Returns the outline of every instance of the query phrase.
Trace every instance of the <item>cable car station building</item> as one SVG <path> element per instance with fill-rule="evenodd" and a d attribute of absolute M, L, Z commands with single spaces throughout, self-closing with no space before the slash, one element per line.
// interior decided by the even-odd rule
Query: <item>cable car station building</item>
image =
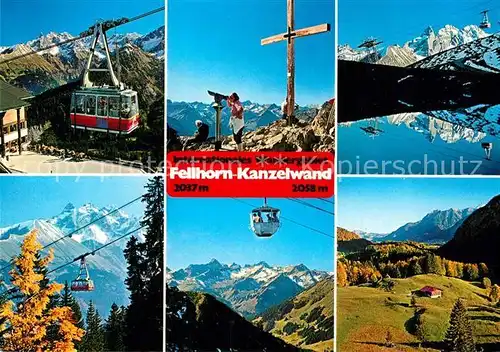
<path fill-rule="evenodd" d="M 10 85 L 5 82 L 0 80 L 0 157 L 5 157 L 7 153 L 13 153 L 17 152 L 21 154 L 23 145 L 27 143 L 28 133 L 26 114 L 25 108 L 30 105 L 26 100 L 32 97 L 30 94 L 19 88 Z"/>

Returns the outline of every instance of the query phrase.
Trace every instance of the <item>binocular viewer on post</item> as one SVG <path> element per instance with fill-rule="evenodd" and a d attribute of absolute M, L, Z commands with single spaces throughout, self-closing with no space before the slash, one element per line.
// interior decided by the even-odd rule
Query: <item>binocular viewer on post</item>
<path fill-rule="evenodd" d="M 227 95 L 225 95 L 208 90 L 209 91 L 207 91 L 209 95 L 214 97 L 214 102 L 219 104 L 220 102 L 221 104 L 222 100 L 226 100 L 230 97 Z"/>

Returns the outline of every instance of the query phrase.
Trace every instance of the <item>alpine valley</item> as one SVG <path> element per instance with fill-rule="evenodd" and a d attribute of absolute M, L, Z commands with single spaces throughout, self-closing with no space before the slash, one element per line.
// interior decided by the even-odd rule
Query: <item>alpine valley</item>
<path fill-rule="evenodd" d="M 167 296 L 169 291 L 172 303 L 167 309 L 167 321 L 170 313 L 172 343 L 169 348 L 173 351 L 183 345 L 198 348 L 246 348 L 267 347 L 273 350 L 304 350 L 327 351 L 333 349 L 333 278 L 332 273 L 310 269 L 302 264 L 286 266 L 272 266 L 264 262 L 248 265 L 240 265 L 235 263 L 228 265 L 213 259 L 207 264 L 192 264 L 185 268 L 174 271 L 167 269 Z M 208 326 L 202 317 L 210 313 L 213 326 Z M 228 330 L 233 335 L 232 344 L 227 339 Z M 182 336 L 189 336 L 191 342 L 183 341 Z M 293 326 L 284 327 L 287 321 L 293 322 Z M 226 337 L 215 339 L 220 334 Z M 234 336 L 242 336 L 238 340 Z"/>
<path fill-rule="evenodd" d="M 500 242 L 500 195 L 487 200 L 483 205 L 460 209 L 435 210 L 425 215 L 421 220 L 404 224 L 391 233 L 380 234 L 367 231 L 352 231 L 338 228 L 337 294 L 339 314 L 337 322 L 337 348 L 358 352 L 370 350 L 433 351 L 449 350 L 450 343 L 447 338 L 453 329 L 453 314 L 459 304 L 464 304 L 462 316 L 470 327 L 470 340 L 477 350 L 496 352 L 500 347 L 500 264 L 498 253 Z M 463 331 L 458 333 L 460 339 L 468 338 Z M 426 294 L 426 289 L 437 293 Z M 374 350 L 369 346 L 378 346 Z M 475 191 L 467 190 L 465 194 Z M 411 202 L 407 205 L 411 210 Z"/>
<path fill-rule="evenodd" d="M 56 254 L 50 265 L 49 270 L 66 263 L 81 255 L 92 251 L 103 245 L 140 227 L 140 218 L 128 214 L 120 210 L 98 221 L 82 230 L 77 230 L 114 210 L 115 206 L 98 207 L 89 203 L 79 207 L 69 204 L 58 214 L 50 218 L 29 220 L 0 229 L 0 264 L 3 269 L 2 276 L 7 278 L 10 267 L 4 268 L 13 257 L 19 254 L 21 244 L 26 234 L 32 230 L 37 230 L 37 239 L 44 246 L 55 241 L 60 240 L 50 246 Z M 126 306 L 128 302 L 128 293 L 124 281 L 127 275 L 127 265 L 123 252 L 127 239 L 116 242 L 88 257 L 86 263 L 91 276 L 99 290 L 94 292 L 74 293 L 82 308 L 86 310 L 89 301 L 92 300 L 99 311 L 105 314 L 113 303 Z M 58 271 L 53 279 L 59 283 L 70 282 L 78 276 L 79 262 L 74 263 Z M 135 237 L 142 238 L 142 234 L 138 232 Z M 74 234 L 59 240 L 60 238 L 74 232 Z M 5 281 L 2 285 L 8 285 Z"/>

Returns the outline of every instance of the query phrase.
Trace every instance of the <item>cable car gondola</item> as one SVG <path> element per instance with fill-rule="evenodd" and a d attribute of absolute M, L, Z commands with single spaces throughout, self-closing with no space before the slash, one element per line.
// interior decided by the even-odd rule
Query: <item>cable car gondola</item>
<path fill-rule="evenodd" d="M 271 207 L 267 205 L 267 199 L 265 198 L 263 206 L 253 209 L 250 214 L 250 226 L 253 232 L 259 237 L 270 237 L 276 233 L 280 227 L 280 209 Z"/>
<path fill-rule="evenodd" d="M 115 74 L 112 66 L 109 48 L 105 31 L 110 25 L 106 22 L 99 22 L 89 31 L 93 32 L 93 38 L 89 56 L 82 77 L 82 86 L 72 94 L 70 119 L 72 128 L 113 133 L 128 134 L 135 130 L 139 125 L 140 119 L 137 92 L 130 89 L 126 89 L 123 83 L 119 80 Z M 105 56 L 107 68 L 91 68 L 97 44 L 101 38 Z M 108 72 L 111 78 L 112 85 L 107 85 L 97 86 L 89 79 L 90 72 Z"/>
<path fill-rule="evenodd" d="M 85 261 L 85 257 L 80 258 L 80 265 L 79 274 L 76 279 L 71 282 L 71 290 L 74 291 L 93 291 L 94 289 L 94 282 L 90 278 L 87 267 Z"/>
<path fill-rule="evenodd" d="M 482 29 L 487 29 L 491 28 L 491 24 L 489 21 L 487 13 L 489 12 L 489 10 L 485 10 L 480 13 L 483 15 L 483 18 L 479 26 Z"/>
<path fill-rule="evenodd" d="M 489 142 L 482 142 L 481 145 L 485 152 L 487 161 L 488 160 L 491 160 L 491 151 L 493 147 L 493 143 Z"/>

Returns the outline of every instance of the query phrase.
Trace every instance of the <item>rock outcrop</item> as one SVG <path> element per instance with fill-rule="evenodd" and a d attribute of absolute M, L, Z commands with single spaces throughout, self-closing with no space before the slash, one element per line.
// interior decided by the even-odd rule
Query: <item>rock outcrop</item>
<path fill-rule="evenodd" d="M 334 101 L 332 100 L 324 103 L 312 120 L 308 120 L 299 118 L 293 125 L 288 126 L 286 121 L 281 119 L 271 123 L 267 126 L 258 128 L 256 130 L 245 133 L 243 137 L 243 141 L 246 151 L 322 151 L 335 152 L 335 108 Z M 171 151 L 178 150 L 180 143 L 184 144 L 189 137 L 178 137 L 174 138 L 175 134 L 173 130 L 171 130 L 167 151 Z M 190 145 L 186 150 L 214 150 L 214 141 L 212 137 L 207 142 Z M 236 145 L 232 136 L 225 136 L 222 141 L 222 150 L 236 150 Z"/>

